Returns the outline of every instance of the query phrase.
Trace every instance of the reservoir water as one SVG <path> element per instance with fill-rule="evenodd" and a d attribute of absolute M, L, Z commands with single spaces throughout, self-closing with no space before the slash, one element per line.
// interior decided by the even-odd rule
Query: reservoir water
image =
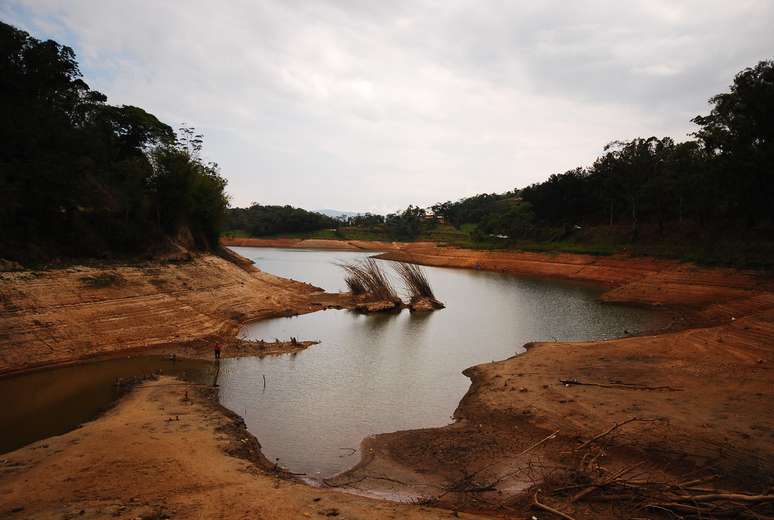
<path fill-rule="evenodd" d="M 520 354 L 529 341 L 605 339 L 666 326 L 664 316 L 651 310 L 600 303 L 598 286 L 573 282 L 524 278 L 482 271 L 424 267 L 437 297 L 447 308 L 433 312 L 362 315 L 342 310 L 328 310 L 291 318 L 279 318 L 247 324 L 240 333 L 247 338 L 269 340 L 295 338 L 320 340 L 320 344 L 296 354 L 261 358 L 253 357 L 222 359 L 218 379 L 220 401 L 243 417 L 250 431 L 259 439 L 267 458 L 312 479 L 331 476 L 353 466 L 359 459 L 359 442 L 368 435 L 392 431 L 445 425 L 470 384 L 461 372 L 467 367 Z M 116 397 L 113 380 L 160 370 L 210 385 L 216 372 L 212 362 L 178 361 L 175 365 L 161 358 L 139 357 L 61 367 L 0 379 L 0 395 L 13 396 L 0 413 L 0 452 L 8 451 L 35 440 L 69 430 L 108 407 Z M 314 284 L 332 292 L 345 290 L 342 273 L 336 262 L 363 259 L 373 253 L 235 247 L 236 252 L 253 260 L 263 271 Z M 381 264 L 392 274 L 389 261 Z"/>
<path fill-rule="evenodd" d="M 471 382 L 461 371 L 476 364 L 504 359 L 522 352 L 524 343 L 540 340 L 581 340 L 610 338 L 663 326 L 663 316 L 646 309 L 600 303 L 600 287 L 585 283 L 517 277 L 505 274 L 471 270 L 423 267 L 438 299 L 445 303 L 447 308 L 432 312 L 363 315 L 348 311 L 330 310 L 296 317 L 267 320 L 247 325 L 242 332 L 243 337 L 272 341 L 276 338 L 314 339 L 322 342 L 295 356 L 231 359 L 224 361 L 220 378 L 220 402 L 245 417 L 249 429 L 258 437 L 267 456 L 294 471 L 313 477 L 327 477 L 349 468 L 359 460 L 360 453 L 351 453 L 370 434 L 445 425 Z M 289 278 L 306 281 L 330 291 L 345 290 L 342 273 L 336 262 L 363 259 L 372 253 L 251 248 L 234 248 L 238 253 L 254 261 L 263 270 Z M 386 272 L 394 275 L 389 262 L 382 262 Z M 266 375 L 268 386 L 264 389 L 262 375 Z"/>

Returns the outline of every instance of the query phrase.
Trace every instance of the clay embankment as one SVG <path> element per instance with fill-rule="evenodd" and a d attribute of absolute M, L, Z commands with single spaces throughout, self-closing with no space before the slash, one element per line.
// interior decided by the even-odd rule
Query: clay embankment
<path fill-rule="evenodd" d="M 260 455 L 260 446 L 245 429 L 241 420 L 217 405 L 210 389 L 186 384 L 171 378 L 162 378 L 138 387 L 103 417 L 65 435 L 50 438 L 5 455 L 0 463 L 0 517 L 26 519 L 76 518 L 81 519 L 241 518 L 276 520 L 306 518 L 395 518 L 418 519 L 451 518 L 450 511 L 380 501 L 306 486 L 272 474 L 271 465 Z M 460 513 L 461 518 L 475 518 Z"/>
<path fill-rule="evenodd" d="M 135 349 L 146 349 L 167 346 L 161 352 L 173 352 L 175 346 L 186 345 L 193 355 L 205 355 L 209 340 L 233 337 L 240 323 L 253 319 L 308 312 L 343 303 L 340 296 L 327 294 L 310 285 L 273 276 L 243 263 L 239 265 L 214 255 L 200 255 L 181 263 L 156 263 L 103 267 L 75 267 L 42 271 L 0 272 L 0 373 L 59 363 Z M 265 350 L 275 352 L 279 346 L 266 343 Z M 247 351 L 249 346 L 241 345 L 230 352 Z M 279 344 L 297 351 L 298 345 Z M 182 356 L 187 350 L 177 350 Z"/>

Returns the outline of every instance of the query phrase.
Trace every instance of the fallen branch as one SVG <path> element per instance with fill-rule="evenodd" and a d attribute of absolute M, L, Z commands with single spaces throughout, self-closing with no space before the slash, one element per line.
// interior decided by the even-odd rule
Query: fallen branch
<path fill-rule="evenodd" d="M 533 497 L 533 505 L 538 508 L 556 515 L 566 520 L 576 520 L 567 514 L 560 511 L 542 503 L 538 499 L 538 494 L 537 491 Z"/>
<path fill-rule="evenodd" d="M 614 424 L 611 428 L 597 435 L 591 439 L 585 442 L 581 445 L 572 451 L 578 451 L 583 449 L 592 443 L 597 441 L 602 438 L 608 435 L 617 429 L 625 425 L 635 421 L 640 421 L 644 420 L 636 417 L 633 417 L 622 422 Z"/>
<path fill-rule="evenodd" d="M 555 438 L 558 434 L 560 430 L 557 430 L 520 452 L 507 458 L 512 460 L 520 457 L 535 449 L 550 440 Z M 473 473 L 465 477 L 462 481 L 471 479 L 480 473 L 488 469 L 501 462 L 500 460 L 496 462 L 485 466 Z M 511 475 L 512 474 L 507 474 L 492 483 L 491 485 L 495 485 Z"/>
<path fill-rule="evenodd" d="M 774 502 L 774 495 L 752 495 L 733 493 L 712 493 L 714 494 L 692 495 L 685 497 L 693 501 L 714 501 L 723 500 L 749 502 Z"/>
<path fill-rule="evenodd" d="M 681 391 L 684 389 L 668 386 L 650 386 L 637 384 L 619 383 L 611 383 L 607 384 L 582 382 L 574 379 L 565 379 L 567 380 L 559 379 L 560 383 L 567 385 L 591 386 L 604 388 L 638 390 L 661 391 Z"/>
<path fill-rule="evenodd" d="M 719 478 L 718 474 L 691 480 L 678 483 L 678 487 L 689 487 L 694 486 L 699 484 L 703 484 L 717 479 Z"/>
<path fill-rule="evenodd" d="M 583 498 L 594 491 L 615 482 L 621 477 L 632 470 L 644 464 L 644 461 L 640 461 L 621 470 L 601 483 L 592 485 L 579 492 L 571 498 L 570 502 L 573 503 Z"/>

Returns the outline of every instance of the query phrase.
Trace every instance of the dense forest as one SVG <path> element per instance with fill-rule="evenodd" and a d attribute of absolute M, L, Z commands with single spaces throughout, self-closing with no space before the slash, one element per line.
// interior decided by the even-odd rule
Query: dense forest
<path fill-rule="evenodd" d="M 247 208 L 231 208 L 227 210 L 224 226 L 225 234 L 233 234 L 237 232 L 243 232 L 253 236 L 263 236 L 287 233 L 300 233 L 335 228 L 340 224 L 338 220 L 323 214 L 289 206 L 278 206 L 254 204 Z"/>
<path fill-rule="evenodd" d="M 56 259 L 134 255 L 164 249 L 172 239 L 203 249 L 217 246 L 224 211 L 229 203 L 224 191 L 226 183 L 215 164 L 200 159 L 202 140 L 190 127 L 176 131 L 139 107 L 109 105 L 105 95 L 91 89 L 83 80 L 73 50 L 54 41 L 39 41 L 25 32 L 0 22 L 0 155 L 0 258 L 41 263 Z"/>
<path fill-rule="evenodd" d="M 256 237 L 278 235 L 314 234 L 320 231 L 328 232 L 327 238 L 344 238 L 348 236 L 346 230 L 351 234 L 355 230 L 360 231 L 353 238 L 375 238 L 397 240 L 413 240 L 423 232 L 434 226 L 432 219 L 428 219 L 426 211 L 419 207 L 411 206 L 400 212 L 382 215 L 368 213 L 334 218 L 323 214 L 289 206 L 260 205 L 255 203 L 247 208 L 229 208 L 226 213 L 223 233 L 228 236 L 247 235 Z"/>

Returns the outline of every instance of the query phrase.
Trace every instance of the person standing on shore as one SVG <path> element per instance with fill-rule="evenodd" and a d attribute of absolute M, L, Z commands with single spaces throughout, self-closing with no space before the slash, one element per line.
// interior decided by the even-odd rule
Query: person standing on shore
<path fill-rule="evenodd" d="M 221 356 L 221 351 L 222 347 L 220 343 L 216 342 L 214 346 L 214 350 L 215 360 L 219 360 Z"/>

